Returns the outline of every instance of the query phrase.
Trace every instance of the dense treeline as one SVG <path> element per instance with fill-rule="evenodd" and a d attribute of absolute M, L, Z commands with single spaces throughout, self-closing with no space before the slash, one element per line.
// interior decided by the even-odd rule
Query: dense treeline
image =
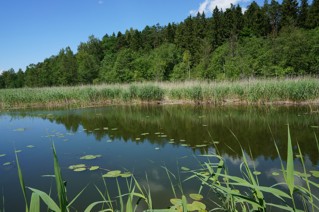
<path fill-rule="evenodd" d="M 216 7 L 209 18 L 199 13 L 194 17 L 190 16 L 178 24 L 170 23 L 166 26 L 155 25 L 146 27 L 141 31 L 133 29 L 127 30 L 124 34 L 120 32 L 105 36 L 100 40 L 93 36 L 89 37 L 88 41 L 79 45 L 76 54 L 68 46 L 57 54 L 37 64 L 30 64 L 25 71 L 11 69 L 3 72 L 0 76 L 0 88 L 34 87 L 102 83 L 116 83 L 138 81 L 169 81 L 191 79 L 204 79 L 208 80 L 221 79 L 236 79 L 250 77 L 293 76 L 298 75 L 314 75 L 319 73 L 319 0 L 313 0 L 310 5 L 307 0 L 284 0 L 280 5 L 276 0 L 266 1 L 260 7 L 256 2 L 252 2 L 244 13 L 239 5 L 232 5 L 224 11 Z"/>

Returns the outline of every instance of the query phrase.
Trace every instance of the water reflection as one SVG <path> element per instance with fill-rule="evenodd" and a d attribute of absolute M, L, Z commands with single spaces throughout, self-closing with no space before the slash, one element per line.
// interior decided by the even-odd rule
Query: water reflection
<path fill-rule="evenodd" d="M 73 197 L 89 182 L 103 188 L 102 176 L 106 170 L 128 170 L 134 172 L 134 176 L 140 180 L 141 185 L 150 185 L 155 208 L 163 208 L 169 205 L 169 200 L 173 195 L 165 170 L 160 166 L 164 166 L 177 175 L 180 166 L 186 166 L 192 169 L 198 169 L 198 160 L 205 161 L 207 158 L 197 156 L 215 151 L 215 145 L 227 164 L 231 175 L 241 175 L 238 164 L 242 163 L 239 142 L 246 153 L 250 164 L 254 164 L 257 170 L 263 173 L 259 178 L 259 182 L 263 185 L 273 185 L 283 179 L 270 175 L 280 167 L 278 156 L 274 147 L 275 140 L 285 161 L 286 156 L 287 130 L 287 123 L 289 123 L 295 148 L 298 142 L 305 156 L 306 166 L 312 171 L 318 163 L 318 152 L 315 141 L 314 133 L 318 133 L 319 117 L 317 113 L 309 113 L 309 107 L 273 107 L 269 106 L 261 107 L 199 107 L 174 105 L 176 106 L 111 106 L 103 108 L 94 108 L 70 110 L 31 110 L 4 112 L 0 113 L 0 154 L 7 154 L 0 158 L 0 187 L 5 195 L 6 205 L 10 211 L 24 211 L 22 195 L 16 196 L 20 191 L 16 167 L 14 161 L 14 148 L 23 150 L 19 155 L 27 185 L 49 192 L 51 184 L 42 175 L 53 174 L 51 143 L 55 142 L 64 178 L 68 181 L 68 194 Z M 84 210 L 86 206 L 100 198 L 93 185 L 80 197 L 76 208 L 80 211 Z M 105 169 L 94 172 L 76 173 L 68 169 L 69 165 L 84 163 L 89 166 L 99 166 Z M 196 182 L 183 182 L 184 193 L 197 192 L 200 185 Z M 87 154 L 102 155 L 99 159 L 91 161 L 81 161 L 80 157 Z M 113 180 L 109 186 L 114 197 L 118 195 L 116 185 Z M 11 166 L 5 167 L 1 165 L 8 161 L 13 162 Z M 36 148 L 28 149 L 26 145 L 34 145 Z M 295 169 L 303 170 L 299 163 Z M 183 175 L 181 179 L 187 179 L 188 175 Z M 148 183 L 144 178 L 148 174 Z M 20 132 L 14 129 L 25 129 Z"/>
<path fill-rule="evenodd" d="M 184 145 L 194 149 L 198 149 L 201 153 L 206 153 L 209 147 L 214 147 L 213 143 L 217 144 L 220 152 L 235 158 L 240 154 L 240 147 L 237 142 L 235 136 L 247 153 L 251 147 L 253 160 L 262 155 L 266 158 L 275 159 L 277 156 L 273 143 L 276 142 L 282 154 L 286 156 L 287 128 L 288 123 L 290 126 L 294 143 L 298 142 L 303 152 L 309 157 L 313 164 L 316 164 L 318 160 L 318 152 L 315 145 L 314 133 L 318 132 L 319 118 L 318 113 L 309 113 L 309 107 L 273 107 L 269 106 L 259 107 L 218 107 L 170 106 L 118 106 L 113 107 L 80 110 L 62 111 L 32 111 L 14 112 L 8 113 L 13 117 L 17 118 L 22 117 L 40 117 L 51 122 L 64 125 L 66 129 L 72 132 L 77 132 L 80 128 L 84 128 L 87 135 L 94 135 L 97 141 L 122 139 L 126 142 L 130 141 L 141 143 L 146 141 L 163 147 L 169 142 L 175 145 Z"/>

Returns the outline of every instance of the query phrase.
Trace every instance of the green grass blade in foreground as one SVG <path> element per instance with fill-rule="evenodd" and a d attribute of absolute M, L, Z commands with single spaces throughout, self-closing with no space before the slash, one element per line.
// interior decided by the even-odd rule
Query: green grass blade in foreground
<path fill-rule="evenodd" d="M 291 138 L 289 124 L 288 127 L 288 139 L 287 156 L 287 163 L 286 178 L 286 182 L 290 192 L 290 195 L 293 196 L 294 188 L 294 161 L 293 154 L 292 143 Z"/>
<path fill-rule="evenodd" d="M 70 200 L 70 202 L 67 206 L 68 209 L 76 200 L 83 192 L 88 186 L 88 185 L 82 189 L 73 199 L 71 202 Z"/>
<path fill-rule="evenodd" d="M 66 212 L 67 211 L 68 201 L 67 203 L 66 189 L 64 183 L 62 179 L 62 176 L 61 171 L 56 153 L 56 150 L 54 144 L 52 146 L 53 150 L 54 160 L 54 171 L 56 182 L 56 184 L 58 195 L 60 207 L 62 212 Z"/>
<path fill-rule="evenodd" d="M 58 205 L 54 202 L 50 196 L 44 192 L 37 189 L 32 188 L 28 187 L 32 192 L 37 194 L 44 202 L 49 208 L 51 210 L 57 212 L 61 212 L 61 210 Z"/>
<path fill-rule="evenodd" d="M 36 193 L 32 193 L 30 205 L 30 211 L 33 212 L 40 212 L 40 196 Z"/>
<path fill-rule="evenodd" d="M 17 153 L 15 150 L 15 154 L 17 167 L 19 179 L 20 184 L 24 199 L 26 208 L 26 212 L 30 211 L 29 210 L 29 209 L 26 193 L 26 189 L 22 173 L 18 158 Z"/>

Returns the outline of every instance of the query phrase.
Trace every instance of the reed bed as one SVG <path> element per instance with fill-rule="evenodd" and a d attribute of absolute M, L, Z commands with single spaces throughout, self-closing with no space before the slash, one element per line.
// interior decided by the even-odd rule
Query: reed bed
<path fill-rule="evenodd" d="M 184 82 L 150 82 L 126 84 L 109 84 L 86 86 L 60 87 L 31 88 L 11 89 L 4 89 L 0 90 L 0 108 L 25 107 L 76 106 L 83 107 L 99 105 L 116 104 L 156 103 L 181 103 L 214 104 L 254 104 L 277 103 L 293 103 L 316 102 L 319 98 L 319 81 L 315 78 L 294 78 L 292 79 L 259 79 L 235 81 L 209 82 L 198 81 Z"/>

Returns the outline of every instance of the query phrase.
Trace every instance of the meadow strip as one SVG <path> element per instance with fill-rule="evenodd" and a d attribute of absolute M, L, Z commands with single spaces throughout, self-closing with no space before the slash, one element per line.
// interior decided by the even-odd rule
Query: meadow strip
<path fill-rule="evenodd" d="M 0 89 L 0 108 L 44 107 L 74 106 L 83 107 L 100 105 L 117 104 L 161 103 L 159 104 L 172 103 L 212 104 L 256 104 L 279 103 L 299 103 L 316 102 L 319 98 L 319 81 L 315 78 L 297 78 L 293 79 L 259 79 L 236 81 L 208 82 L 198 81 L 176 82 L 150 82 L 126 84 L 110 84 L 86 86 L 60 87 L 31 88 L 9 89 Z"/>

